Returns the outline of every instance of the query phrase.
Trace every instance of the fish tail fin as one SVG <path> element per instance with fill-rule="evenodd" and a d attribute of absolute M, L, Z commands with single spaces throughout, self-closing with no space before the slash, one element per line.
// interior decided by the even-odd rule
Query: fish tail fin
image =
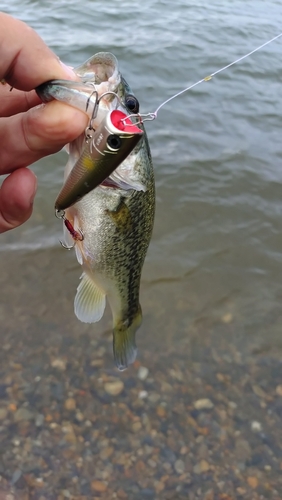
<path fill-rule="evenodd" d="M 141 324 L 142 320 L 142 312 L 139 304 L 139 308 L 136 313 L 130 325 L 125 322 L 121 321 L 116 325 L 113 331 L 113 349 L 115 362 L 117 367 L 120 371 L 124 371 L 127 367 L 135 361 L 137 353 L 137 349 L 135 341 L 135 335 L 136 331 Z"/>

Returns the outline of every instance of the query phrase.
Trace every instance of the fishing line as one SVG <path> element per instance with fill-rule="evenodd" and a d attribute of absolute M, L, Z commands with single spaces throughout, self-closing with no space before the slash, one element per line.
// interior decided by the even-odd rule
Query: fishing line
<path fill-rule="evenodd" d="M 175 94 L 160 104 L 154 112 L 147 113 L 143 114 L 132 114 L 127 117 L 138 117 L 140 123 L 147 121 L 151 121 L 157 118 L 158 113 L 161 108 L 171 101 L 177 97 L 190 90 L 194 88 L 198 85 L 204 82 L 210 81 L 213 77 L 245 59 L 274 41 L 281 37 L 282 33 L 281 33 L 244 55 L 238 58 L 232 62 L 196 82 L 184 89 Z"/>

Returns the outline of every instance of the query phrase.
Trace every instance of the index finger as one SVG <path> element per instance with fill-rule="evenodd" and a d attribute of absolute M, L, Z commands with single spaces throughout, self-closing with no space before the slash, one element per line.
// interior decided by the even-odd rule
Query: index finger
<path fill-rule="evenodd" d="M 10 16 L 0 11 L 0 50 L 1 56 L 0 79 L 4 79 L 12 86 L 18 89 L 26 91 L 32 90 L 37 86 L 46 81 L 53 79 L 63 78 L 76 79 L 75 74 L 70 70 L 64 69 L 56 55 L 50 50 L 36 32 L 31 28 L 21 21 Z"/>

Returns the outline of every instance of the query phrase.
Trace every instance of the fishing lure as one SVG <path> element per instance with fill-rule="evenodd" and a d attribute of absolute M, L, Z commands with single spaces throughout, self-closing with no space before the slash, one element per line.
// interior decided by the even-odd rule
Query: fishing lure
<path fill-rule="evenodd" d="M 133 124 L 126 114 L 119 110 L 114 110 L 107 113 L 105 117 L 95 131 L 92 127 L 91 122 L 88 128 L 85 142 L 85 146 L 80 157 L 72 169 L 56 199 L 55 204 L 56 211 L 62 211 L 74 204 L 99 185 L 120 165 L 131 152 L 137 144 L 143 135 L 143 131 L 138 127 Z"/>

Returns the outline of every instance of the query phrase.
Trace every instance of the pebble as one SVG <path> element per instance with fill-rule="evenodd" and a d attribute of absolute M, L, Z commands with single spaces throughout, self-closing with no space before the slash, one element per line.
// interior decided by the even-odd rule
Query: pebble
<path fill-rule="evenodd" d="M 51 365 L 52 367 L 62 371 L 65 371 L 66 369 L 66 360 L 65 360 L 61 358 L 55 358 L 51 363 Z"/>
<path fill-rule="evenodd" d="M 159 401 L 160 397 L 161 397 L 158 393 L 154 392 L 152 392 L 148 397 L 149 401 L 153 403 L 157 403 L 155 402 Z"/>
<path fill-rule="evenodd" d="M 251 430 L 254 432 L 261 432 L 262 430 L 262 426 L 260 422 L 256 421 L 252 421 L 251 424 Z"/>
<path fill-rule="evenodd" d="M 64 441 L 71 444 L 76 444 L 77 440 L 75 433 L 74 434 L 73 430 L 69 430 L 71 431 L 66 433 L 65 432 Z"/>
<path fill-rule="evenodd" d="M 32 412 L 25 408 L 20 408 L 15 412 L 14 417 L 15 422 L 26 421 L 33 419 L 34 416 Z"/>
<path fill-rule="evenodd" d="M 110 382 L 106 382 L 104 385 L 104 388 L 107 393 L 113 396 L 117 396 L 118 395 L 122 392 L 124 388 L 124 384 L 121 380 L 117 379 Z"/>
<path fill-rule="evenodd" d="M 22 471 L 20 469 L 16 469 L 13 474 L 11 481 L 12 484 L 14 485 L 18 482 L 22 475 Z"/>
<path fill-rule="evenodd" d="M 193 469 L 194 473 L 199 474 L 206 472 L 208 472 L 210 468 L 209 464 L 206 460 L 202 460 L 196 464 Z"/>
<path fill-rule="evenodd" d="M 233 315 L 230 313 L 225 313 L 227 314 L 223 315 L 221 319 L 223 323 L 230 324 L 228 323 L 232 322 L 233 318 Z"/>
<path fill-rule="evenodd" d="M 139 399 L 144 399 L 148 397 L 148 392 L 144 390 L 140 391 L 138 395 Z"/>
<path fill-rule="evenodd" d="M 165 417 L 167 413 L 164 407 L 162 406 L 158 406 L 156 412 L 158 416 L 158 417 L 163 418 Z"/>
<path fill-rule="evenodd" d="M 68 398 L 67 400 L 66 398 L 64 405 L 65 409 L 71 411 L 71 410 L 75 410 L 76 408 L 76 401 L 72 398 Z"/>
<path fill-rule="evenodd" d="M 282 385 L 278 385 L 276 388 L 276 393 L 277 395 L 282 397 Z"/>
<path fill-rule="evenodd" d="M 165 488 L 165 484 L 163 482 L 159 481 L 155 481 L 154 484 L 154 486 L 156 493 L 161 493 L 164 489 Z"/>
<path fill-rule="evenodd" d="M 239 462 L 244 462 L 250 458 L 252 452 L 249 443 L 244 439 L 240 438 L 236 440 L 235 445 L 234 453 L 237 460 L 241 461 Z"/>
<path fill-rule="evenodd" d="M 36 416 L 35 423 L 36 427 L 41 427 L 43 425 L 44 421 L 44 416 L 43 414 L 39 414 Z"/>
<path fill-rule="evenodd" d="M 170 472 L 171 468 L 171 464 L 168 462 L 164 462 L 163 464 L 163 468 L 168 472 Z"/>
<path fill-rule="evenodd" d="M 236 490 L 239 495 L 241 496 L 245 495 L 246 491 L 244 488 L 240 487 L 239 486 Z"/>
<path fill-rule="evenodd" d="M 195 408 L 195 409 L 199 410 L 212 409 L 214 406 L 213 402 L 209 399 L 208 398 L 204 398 L 202 399 L 197 400 L 193 403 Z"/>
<path fill-rule="evenodd" d="M 213 490 L 209 490 L 205 493 L 204 500 L 213 500 L 215 499 Z"/>
<path fill-rule="evenodd" d="M 179 459 L 177 460 L 176 460 L 174 464 L 174 468 L 178 475 L 179 474 L 183 474 L 183 473 L 185 470 L 185 464 L 183 460 Z"/>
<path fill-rule="evenodd" d="M 198 450 L 198 456 L 200 459 L 204 459 L 208 458 L 209 454 L 208 446 L 204 443 L 201 443 Z"/>
<path fill-rule="evenodd" d="M 120 489 L 117 491 L 117 495 L 118 499 L 127 499 L 128 497 L 127 493 L 124 490 Z"/>
<path fill-rule="evenodd" d="M 142 427 L 142 424 L 139 422 L 134 422 L 132 426 L 133 433 L 134 432 L 139 432 Z"/>
<path fill-rule="evenodd" d="M 238 406 L 235 402 L 231 401 L 228 402 L 228 407 L 233 410 L 236 410 Z"/>
<path fill-rule="evenodd" d="M 75 415 L 76 419 L 80 422 L 82 422 L 84 419 L 84 415 L 79 411 L 77 411 Z"/>
<path fill-rule="evenodd" d="M 97 480 L 93 480 L 91 483 L 91 489 L 92 491 L 101 492 L 105 492 L 107 488 L 106 484 L 102 482 Z"/>
<path fill-rule="evenodd" d="M 256 395 L 257 396 L 262 399 L 267 399 L 267 393 L 257 384 L 253 384 L 252 387 L 253 391 Z"/>
<path fill-rule="evenodd" d="M 250 487 L 254 489 L 257 488 L 258 484 L 258 479 L 255 477 L 251 476 L 247 478 L 247 481 Z"/>
<path fill-rule="evenodd" d="M 144 381 L 148 376 L 149 372 L 148 368 L 147 368 L 143 366 L 141 366 L 138 370 L 138 378 L 142 381 Z"/>
<path fill-rule="evenodd" d="M 8 413 L 7 409 L 3 408 L 1 408 L 0 411 L 0 421 L 5 419 L 7 417 Z"/>
<path fill-rule="evenodd" d="M 114 448 L 112 447 L 106 447 L 102 449 L 100 453 L 100 457 L 102 460 L 106 460 L 107 459 L 113 454 L 114 450 Z"/>
<path fill-rule="evenodd" d="M 101 359 L 96 359 L 92 361 L 91 364 L 92 367 L 99 367 L 103 366 L 103 360 Z"/>

